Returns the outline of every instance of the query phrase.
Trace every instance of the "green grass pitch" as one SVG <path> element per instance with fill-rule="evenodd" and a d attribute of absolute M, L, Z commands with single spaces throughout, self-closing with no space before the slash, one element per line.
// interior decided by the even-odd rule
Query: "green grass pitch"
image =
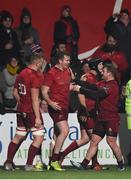
<path fill-rule="evenodd" d="M 28 172 L 24 171 L 23 167 L 19 167 L 21 168 L 17 170 L 11 172 L 3 170 L 1 166 L 0 171 L 0 179 L 131 179 L 131 166 L 126 167 L 126 170 L 121 172 L 120 173 L 117 169 L 117 166 L 107 166 L 110 168 L 107 170 L 96 171 L 92 170 L 78 170 L 71 167 L 66 167 L 64 172 L 52 171 L 54 170 L 47 171 L 46 169 L 42 172 Z"/>

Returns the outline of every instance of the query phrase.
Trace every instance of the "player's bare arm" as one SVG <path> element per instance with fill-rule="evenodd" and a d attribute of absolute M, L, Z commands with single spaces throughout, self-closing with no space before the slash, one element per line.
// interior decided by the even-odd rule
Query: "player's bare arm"
<path fill-rule="evenodd" d="M 13 90 L 13 95 L 17 101 L 18 104 L 20 100 L 19 92 L 18 94 L 18 90 L 19 89 L 15 88 Z"/>
<path fill-rule="evenodd" d="M 86 100 L 85 95 L 81 94 L 78 94 L 78 96 L 80 104 L 86 108 L 87 108 L 86 104 Z M 82 114 L 81 119 L 82 121 L 86 121 L 87 119 L 87 117 L 83 115 Z"/>

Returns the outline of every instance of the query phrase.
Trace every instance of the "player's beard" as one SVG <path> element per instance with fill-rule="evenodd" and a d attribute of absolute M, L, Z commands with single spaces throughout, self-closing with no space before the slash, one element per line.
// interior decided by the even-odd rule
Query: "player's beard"
<path fill-rule="evenodd" d="M 118 47 L 115 45 L 113 45 L 105 44 L 102 48 L 103 51 L 107 52 L 111 52 L 112 53 L 114 51 L 118 51 Z"/>

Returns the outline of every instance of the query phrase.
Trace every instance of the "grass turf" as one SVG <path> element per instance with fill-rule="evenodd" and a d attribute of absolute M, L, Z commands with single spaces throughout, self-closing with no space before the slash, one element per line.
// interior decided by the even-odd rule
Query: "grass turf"
<path fill-rule="evenodd" d="M 25 172 L 23 168 L 21 166 L 19 170 L 11 171 L 11 172 L 3 170 L 4 169 L 0 168 L 0 179 L 131 179 L 131 167 L 126 167 L 126 170 L 121 172 L 118 171 L 116 166 L 108 166 L 109 168 L 109 170 L 94 171 L 95 170 L 79 170 L 72 168 L 66 167 L 66 171 L 62 172 L 59 172 L 51 170 L 49 171 L 45 170 L 42 172 Z"/>

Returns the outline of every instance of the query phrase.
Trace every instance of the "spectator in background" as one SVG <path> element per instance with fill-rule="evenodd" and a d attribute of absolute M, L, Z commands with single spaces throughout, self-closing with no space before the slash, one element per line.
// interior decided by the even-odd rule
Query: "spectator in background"
<path fill-rule="evenodd" d="M 66 44 L 64 42 L 60 42 L 57 44 L 55 44 L 52 50 L 51 55 L 51 59 L 50 64 L 51 62 L 51 67 L 55 66 L 57 62 L 56 58 L 57 60 L 57 52 L 65 52 L 66 50 Z"/>
<path fill-rule="evenodd" d="M 106 22 L 104 30 L 105 30 L 106 34 L 108 34 L 115 33 L 118 40 L 118 44 L 120 45 L 120 48 L 124 53 L 125 54 L 128 61 L 129 67 L 129 71 L 131 68 L 131 25 L 130 14 L 128 10 L 129 9 L 122 9 L 120 13 L 121 14 L 113 14 Z"/>
<path fill-rule="evenodd" d="M 31 45 L 36 44 L 40 45 L 39 34 L 37 30 L 38 29 L 35 29 L 32 25 L 32 20 L 30 11 L 26 8 L 23 8 L 21 14 L 20 20 L 20 24 L 15 30 L 17 34 L 19 42 L 21 46 L 21 54 L 23 63 L 27 65 L 29 64 L 31 53 Z"/>
<path fill-rule="evenodd" d="M 10 12 L 9 12 L 5 10 L 4 9 L 1 13 L 0 24 L 0 65 L 2 66 L 6 66 L 7 63 L 11 56 L 15 54 L 17 56 L 19 55 L 20 47 L 17 37 L 17 35 L 15 31 L 13 30 L 12 26 L 13 22 L 13 18 Z"/>
<path fill-rule="evenodd" d="M 104 59 L 102 60 L 106 61 L 110 59 L 117 69 L 118 70 L 122 85 L 126 80 L 124 75 L 128 68 L 128 63 L 126 58 L 124 54 L 120 49 L 117 39 L 114 34 L 110 34 L 108 35 L 107 36 L 106 40 L 105 44 L 104 44 L 99 48 L 95 51 L 95 53 L 90 57 L 94 58 L 98 57 Z"/>
<path fill-rule="evenodd" d="M 78 43 L 80 35 L 79 30 L 78 24 L 76 20 L 71 16 L 71 7 L 67 5 L 66 5 L 62 8 L 61 13 L 61 15 L 59 20 L 55 23 L 54 28 L 54 44 L 59 44 L 57 43 L 64 42 L 66 45 L 66 49 L 71 55 L 71 64 L 76 65 L 78 60 Z"/>
<path fill-rule="evenodd" d="M 20 69 L 19 64 L 18 58 L 14 56 L 12 56 L 9 61 L 9 62 L 6 66 L 6 67 L 3 71 L 3 73 L 5 80 L 7 88 L 5 92 L 4 93 L 4 101 L 3 103 L 6 108 L 10 108 L 12 109 L 16 107 L 16 103 L 17 103 L 15 98 L 13 96 L 13 89 L 17 75 L 18 75 L 18 70 Z"/>

